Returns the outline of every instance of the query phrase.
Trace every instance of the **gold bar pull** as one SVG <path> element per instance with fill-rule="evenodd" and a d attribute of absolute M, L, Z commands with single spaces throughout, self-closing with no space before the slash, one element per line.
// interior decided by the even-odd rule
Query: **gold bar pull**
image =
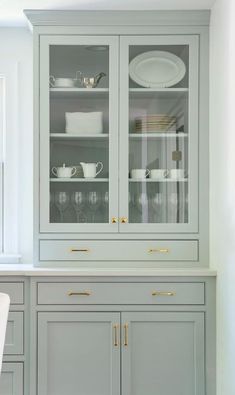
<path fill-rule="evenodd" d="M 89 296 L 91 295 L 91 291 L 85 291 L 79 292 L 69 291 L 68 294 L 68 296 Z"/>
<path fill-rule="evenodd" d="M 114 346 L 117 347 L 119 346 L 118 337 L 118 326 L 119 328 L 118 324 L 114 324 L 113 326 L 114 330 Z"/>
<path fill-rule="evenodd" d="M 121 217 L 120 220 L 120 222 L 124 224 L 128 222 L 128 218 L 126 217 Z"/>
<path fill-rule="evenodd" d="M 158 249 L 148 249 L 148 253 L 156 253 L 154 252 L 159 253 L 169 253 L 169 249 L 167 248 L 160 248 Z"/>
<path fill-rule="evenodd" d="M 87 253 L 91 251 L 88 249 L 83 248 L 85 249 L 79 249 L 71 248 L 70 250 L 71 254 L 73 252 L 86 252 Z"/>
<path fill-rule="evenodd" d="M 167 291 L 153 291 L 152 294 L 152 296 L 175 296 L 175 292 Z"/>
<path fill-rule="evenodd" d="M 116 217 L 112 217 L 111 219 L 111 223 L 114 224 L 116 224 L 118 222 L 118 218 Z"/>
<path fill-rule="evenodd" d="M 124 324 L 124 346 L 128 346 L 128 324 L 126 324 L 128 323 Z"/>

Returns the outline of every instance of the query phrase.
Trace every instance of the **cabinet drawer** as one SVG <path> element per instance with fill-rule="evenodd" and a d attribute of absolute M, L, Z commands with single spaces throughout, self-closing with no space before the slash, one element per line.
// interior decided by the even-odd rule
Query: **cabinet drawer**
<path fill-rule="evenodd" d="M 24 344 L 23 340 L 24 326 L 24 313 L 22 312 L 9 312 L 7 327 L 6 333 L 6 337 L 4 349 L 4 354 L 7 355 L 19 355 L 24 353 Z"/>
<path fill-rule="evenodd" d="M 38 304 L 46 305 L 50 304 L 54 305 L 93 304 L 153 304 L 204 304 L 204 283 L 167 283 L 163 282 L 153 283 L 80 283 L 76 282 L 58 283 L 38 283 Z"/>
<path fill-rule="evenodd" d="M 13 282 L 0 282 L 0 292 L 8 294 L 10 298 L 10 303 L 13 304 L 24 304 L 24 283 L 22 282 L 17 283 Z"/>
<path fill-rule="evenodd" d="M 2 373 L 0 379 L 0 394 L 3 395 L 23 395 L 24 393 L 24 367 L 23 363 L 14 362 L 14 363 L 5 362 L 2 366 Z"/>
<path fill-rule="evenodd" d="M 67 240 L 42 240 L 40 243 L 40 261 L 51 261 L 55 260 L 66 261 L 100 261 L 126 260 L 143 261 L 196 261 L 198 258 L 198 240 L 193 240 L 183 241 L 179 240 L 171 241 L 173 240 L 145 241 L 141 240 L 129 241 L 116 241 L 111 240 L 101 241 L 87 240 L 89 241 Z"/>

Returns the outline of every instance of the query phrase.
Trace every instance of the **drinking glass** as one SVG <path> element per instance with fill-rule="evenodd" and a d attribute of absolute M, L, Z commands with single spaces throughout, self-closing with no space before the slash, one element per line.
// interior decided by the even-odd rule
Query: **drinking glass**
<path fill-rule="evenodd" d="M 109 193 L 107 190 L 102 196 L 102 203 L 104 207 L 104 212 L 105 218 L 108 218 L 109 210 Z"/>
<path fill-rule="evenodd" d="M 156 223 L 160 223 L 162 222 L 164 207 L 163 194 L 158 192 L 152 195 L 150 200 L 152 209 L 153 209 L 154 213 L 154 222 Z"/>
<path fill-rule="evenodd" d="M 87 222 L 87 219 L 83 211 L 84 208 L 86 203 L 86 195 L 84 192 L 78 191 L 74 191 L 71 195 L 71 202 L 73 207 L 76 214 L 78 224 L 80 222 Z"/>
<path fill-rule="evenodd" d="M 55 204 L 59 211 L 60 215 L 60 222 L 64 222 L 64 213 L 68 207 L 69 205 L 70 200 L 69 198 L 69 194 L 68 192 L 64 192 L 60 191 L 62 192 L 55 192 Z"/>
<path fill-rule="evenodd" d="M 101 203 L 101 197 L 99 193 L 95 191 L 90 191 L 92 192 L 88 192 L 88 205 L 90 209 L 92 214 L 91 215 L 91 222 L 93 222 L 94 224 L 95 220 L 96 212 L 99 207 Z"/>

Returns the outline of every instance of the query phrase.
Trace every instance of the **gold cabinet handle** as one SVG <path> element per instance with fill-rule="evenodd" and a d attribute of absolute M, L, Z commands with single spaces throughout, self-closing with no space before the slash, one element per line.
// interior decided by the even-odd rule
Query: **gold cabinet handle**
<path fill-rule="evenodd" d="M 118 335 L 118 330 L 119 326 L 118 324 L 114 324 L 113 326 L 114 330 L 114 346 L 117 347 L 119 346 Z"/>
<path fill-rule="evenodd" d="M 167 291 L 153 291 L 152 294 L 152 296 L 175 296 L 175 292 Z"/>
<path fill-rule="evenodd" d="M 153 249 L 148 249 L 148 253 L 156 253 L 154 252 L 159 253 L 169 253 L 169 249 L 167 248 L 155 248 L 157 249 L 151 248 Z"/>
<path fill-rule="evenodd" d="M 124 324 L 124 346 L 128 346 L 128 324 L 126 324 L 128 323 Z"/>
<path fill-rule="evenodd" d="M 91 291 L 85 291 L 79 292 L 69 291 L 68 294 L 68 296 L 90 296 L 92 294 Z"/>
<path fill-rule="evenodd" d="M 128 218 L 126 217 L 121 217 L 120 220 L 120 222 L 124 224 L 128 222 Z"/>
<path fill-rule="evenodd" d="M 86 252 L 86 253 L 90 252 L 90 249 L 84 248 L 85 249 L 81 249 L 71 248 L 70 250 L 71 254 L 73 252 Z"/>
<path fill-rule="evenodd" d="M 116 224 L 118 222 L 118 218 L 116 217 L 112 217 L 111 219 L 111 223 L 114 224 Z"/>

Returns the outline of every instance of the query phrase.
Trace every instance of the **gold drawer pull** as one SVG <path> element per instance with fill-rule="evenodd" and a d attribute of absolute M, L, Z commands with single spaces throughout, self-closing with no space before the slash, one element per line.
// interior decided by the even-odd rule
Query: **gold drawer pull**
<path fill-rule="evenodd" d="M 91 291 L 76 292 L 70 291 L 68 292 L 68 296 L 89 296 L 91 295 Z"/>
<path fill-rule="evenodd" d="M 150 253 L 155 253 L 153 252 L 160 253 L 169 253 L 169 249 L 167 248 L 161 248 L 157 249 L 148 249 L 149 254 Z"/>
<path fill-rule="evenodd" d="M 153 291 L 152 294 L 152 296 L 175 296 L 175 292 L 161 291 Z"/>
<path fill-rule="evenodd" d="M 114 330 L 114 346 L 117 347 L 119 346 L 118 337 L 118 326 L 119 328 L 118 324 L 114 324 L 113 326 Z"/>
<path fill-rule="evenodd" d="M 71 254 L 73 252 L 86 252 L 87 253 L 91 251 L 88 249 L 77 249 L 73 248 L 71 249 L 70 250 Z"/>
<path fill-rule="evenodd" d="M 124 346 L 128 346 L 128 324 L 126 324 L 128 323 L 124 324 Z"/>

